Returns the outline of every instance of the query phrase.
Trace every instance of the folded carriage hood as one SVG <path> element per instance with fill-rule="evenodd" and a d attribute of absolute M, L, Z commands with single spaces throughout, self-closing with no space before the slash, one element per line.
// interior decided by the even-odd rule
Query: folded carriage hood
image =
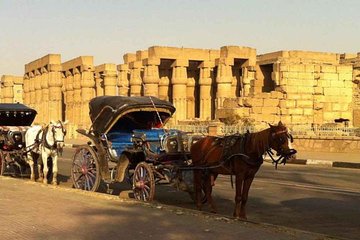
<path fill-rule="evenodd" d="M 25 105 L 18 103 L 1 103 L 0 106 L 0 126 L 30 126 L 34 120 L 36 116 L 37 112 L 33 109 L 28 107 Z"/>
<path fill-rule="evenodd" d="M 170 102 L 158 99 L 159 98 L 146 96 L 142 97 L 107 96 L 101 96 L 92 99 L 89 103 L 90 113 L 90 118 L 92 122 L 92 128 L 95 134 L 106 133 L 112 128 L 115 127 L 124 129 L 129 128 L 128 131 L 141 128 L 146 129 L 145 121 L 156 121 L 157 113 L 164 117 L 163 121 L 172 116 L 175 111 L 175 107 Z M 122 120 L 125 118 L 129 120 Z"/>

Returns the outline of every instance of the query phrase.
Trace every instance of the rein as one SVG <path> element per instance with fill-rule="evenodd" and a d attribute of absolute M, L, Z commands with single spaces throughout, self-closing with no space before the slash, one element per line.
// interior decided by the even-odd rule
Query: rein
<path fill-rule="evenodd" d="M 275 164 L 275 169 L 277 169 L 278 164 L 282 164 L 285 165 L 287 160 L 288 158 L 289 160 L 289 156 L 288 156 L 281 153 L 277 160 L 274 157 L 274 153 L 272 152 L 270 146 L 266 151 L 266 152 L 270 157 L 272 161 L 272 164 Z M 274 133 L 272 133 L 272 137 L 273 137 L 280 134 L 286 133 L 287 137 L 291 139 L 291 143 L 293 140 L 291 134 L 289 134 L 287 129 L 283 130 L 281 130 Z"/>
<path fill-rule="evenodd" d="M 274 154 L 271 150 L 270 147 L 267 151 L 266 149 L 266 152 L 270 157 L 272 161 L 272 164 L 275 164 L 275 169 L 277 169 L 277 165 L 280 164 L 284 164 L 285 166 L 286 161 L 286 157 L 282 155 L 280 155 L 278 159 L 276 159 L 274 158 Z"/>

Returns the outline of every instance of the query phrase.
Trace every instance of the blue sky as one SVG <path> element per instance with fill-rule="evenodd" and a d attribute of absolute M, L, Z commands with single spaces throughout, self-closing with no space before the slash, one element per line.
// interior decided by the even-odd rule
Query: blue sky
<path fill-rule="evenodd" d="M 256 48 L 258 54 L 281 50 L 304 50 L 343 53 L 353 53 L 360 52 L 360 0 L 313 0 L 267 0 L 238 1 L 222 0 L 129 0 L 125 1 L 105 0 L 31 0 L 0 0 L 0 75 L 5 74 L 24 75 L 24 64 L 50 53 L 61 53 L 63 62 L 82 55 L 94 55 L 95 65 L 105 63 L 122 63 L 123 54 L 156 45 L 167 46 L 217 49 L 225 45 L 238 45 Z"/>

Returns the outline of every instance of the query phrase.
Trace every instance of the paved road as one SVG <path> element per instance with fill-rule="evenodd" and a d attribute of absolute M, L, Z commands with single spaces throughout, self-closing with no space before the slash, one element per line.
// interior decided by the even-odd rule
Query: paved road
<path fill-rule="evenodd" d="M 280 166 L 277 171 L 269 164 L 264 164 L 260 170 L 254 182 L 249 195 L 248 208 L 248 219 L 257 222 L 267 223 L 344 238 L 355 239 L 360 239 L 360 170 L 292 165 Z M 232 216 L 234 191 L 230 185 L 229 177 L 220 177 L 216 183 L 214 194 L 219 213 L 225 216 Z M 156 201 L 160 203 L 192 209 L 194 209 L 194 205 L 187 193 L 177 191 L 172 187 L 164 185 L 156 188 Z M 59 163 L 60 186 L 71 187 L 71 182 L 69 178 L 71 151 L 67 149 Z M 113 195 L 119 194 L 123 197 L 131 196 L 130 187 L 126 184 L 111 185 Z"/>

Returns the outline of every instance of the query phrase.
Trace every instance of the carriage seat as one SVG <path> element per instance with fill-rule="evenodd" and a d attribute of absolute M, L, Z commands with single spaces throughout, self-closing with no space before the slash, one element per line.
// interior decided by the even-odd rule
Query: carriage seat
<path fill-rule="evenodd" d="M 114 149 L 119 157 L 121 154 L 127 147 L 132 146 L 132 140 L 131 142 L 132 134 L 131 132 L 110 132 L 108 133 L 107 134 L 107 139 L 111 142 L 112 146 L 112 149 Z"/>
<path fill-rule="evenodd" d="M 165 133 L 165 130 L 163 129 L 136 129 L 132 131 L 135 133 L 137 133 L 144 134 L 150 151 L 156 154 L 160 154 L 161 150 L 161 140 Z"/>

